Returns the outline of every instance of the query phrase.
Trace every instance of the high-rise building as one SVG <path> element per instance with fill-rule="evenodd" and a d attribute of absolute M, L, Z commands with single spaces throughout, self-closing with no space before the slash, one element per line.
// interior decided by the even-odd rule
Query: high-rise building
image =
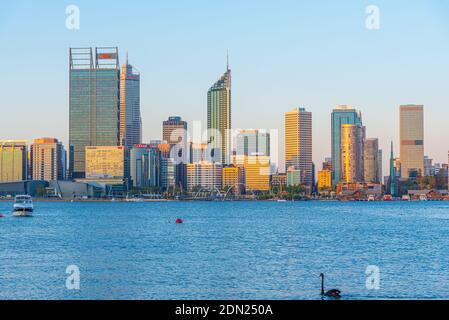
<path fill-rule="evenodd" d="M 312 113 L 307 111 L 303 108 L 297 108 L 285 114 L 285 153 L 286 171 L 292 167 L 296 170 L 300 170 L 301 174 L 301 180 L 304 185 L 311 187 L 313 182 L 312 144 Z"/>
<path fill-rule="evenodd" d="M 400 107 L 400 148 L 401 170 L 401 177 L 406 179 L 424 174 L 424 126 L 423 105 L 404 105 Z"/>
<path fill-rule="evenodd" d="M 364 182 L 364 133 L 365 131 L 363 126 L 358 124 L 343 124 L 341 127 L 341 153 L 340 157 L 341 161 L 341 169 L 340 182 L 345 183 L 357 183 Z"/>
<path fill-rule="evenodd" d="M 328 190 L 331 189 L 332 185 L 331 176 L 331 170 L 325 170 L 327 169 L 318 172 L 318 191 L 320 192 L 324 190 Z"/>
<path fill-rule="evenodd" d="M 213 191 L 214 190 L 221 190 L 223 185 L 222 175 L 223 173 L 222 166 L 220 163 L 216 163 L 205 161 L 201 162 L 193 163 L 187 165 L 187 183 L 189 191 L 194 191 L 202 189 Z"/>
<path fill-rule="evenodd" d="M 69 118 L 69 140 L 70 166 L 71 178 L 85 178 L 86 159 L 85 152 L 87 146 L 118 146 L 120 133 L 119 123 L 120 69 L 118 57 L 118 48 L 76 48 L 70 48 L 70 55 Z"/>
<path fill-rule="evenodd" d="M 394 198 L 396 195 L 396 180 L 397 176 L 396 171 L 396 165 L 394 156 L 393 143 L 394 142 L 391 142 L 391 146 L 390 163 L 390 168 L 389 187 L 389 194 L 393 196 Z"/>
<path fill-rule="evenodd" d="M 35 139 L 30 148 L 31 175 L 33 180 L 45 180 L 49 181 L 58 180 L 64 180 L 66 167 L 65 160 L 65 151 L 61 142 L 53 138 L 42 138 L 38 139 Z"/>
<path fill-rule="evenodd" d="M 189 161 L 188 156 L 189 152 L 188 148 L 187 135 L 187 128 L 188 130 L 187 122 L 183 121 L 181 117 L 177 116 L 171 116 L 168 120 L 163 122 L 163 138 L 171 147 L 171 155 L 170 157 L 174 159 L 176 163 L 176 186 L 184 188 L 187 188 L 187 178 L 186 165 Z"/>
<path fill-rule="evenodd" d="M 379 183 L 382 183 L 383 175 L 383 153 L 382 149 L 379 149 L 378 154 L 378 173 Z"/>
<path fill-rule="evenodd" d="M 162 143 L 162 141 L 151 141 L 149 145 L 149 186 L 157 188 L 160 187 L 160 170 L 162 157 L 163 157 L 160 146 Z"/>
<path fill-rule="evenodd" d="M 169 144 L 174 145 L 182 143 L 187 145 L 187 132 L 188 126 L 186 121 L 183 121 L 181 117 L 177 116 L 170 116 L 169 119 L 163 122 L 163 140 Z"/>
<path fill-rule="evenodd" d="M 230 155 L 231 133 L 230 131 L 232 127 L 231 118 L 231 71 L 228 64 L 227 70 L 217 82 L 208 90 L 207 98 L 208 110 L 207 108 L 208 138 L 208 142 L 215 151 L 213 152 L 220 154 L 222 164 L 225 165 L 230 163 Z"/>
<path fill-rule="evenodd" d="M 351 106 L 346 105 L 342 105 L 335 108 L 332 113 L 331 133 L 332 165 L 332 180 L 333 186 L 340 182 L 341 178 L 341 166 L 342 168 L 341 159 L 341 131 L 342 125 L 347 124 L 362 124 L 362 118 L 361 113 Z"/>
<path fill-rule="evenodd" d="M 148 187 L 150 182 L 150 146 L 145 144 L 138 144 L 133 146 L 130 151 L 130 177 L 133 187 L 141 188 Z"/>
<path fill-rule="evenodd" d="M 330 158 L 325 158 L 325 160 L 322 165 L 322 170 L 328 170 L 332 172 L 332 159 Z"/>
<path fill-rule="evenodd" d="M 0 182 L 10 182 L 23 181 L 27 179 L 27 141 L 21 141 L 7 140 L 5 141 L 0 141 Z"/>
<path fill-rule="evenodd" d="M 364 143 L 364 181 L 367 183 L 377 183 L 375 184 L 381 183 L 382 178 L 379 174 L 379 143 L 377 138 L 375 139 L 366 139 Z"/>
<path fill-rule="evenodd" d="M 247 191 L 270 191 L 270 178 L 271 174 L 270 157 L 264 156 L 233 156 L 232 160 L 234 165 L 238 167 L 243 168 L 244 178 L 244 184 Z"/>
<path fill-rule="evenodd" d="M 122 145 L 130 148 L 137 144 L 141 144 L 142 136 L 142 126 L 140 106 L 140 73 L 128 63 L 128 56 L 126 62 L 122 67 L 120 78 L 120 138 L 119 140 Z"/>
<path fill-rule="evenodd" d="M 270 134 L 266 132 L 259 130 L 240 130 L 237 135 L 236 142 L 236 154 L 250 156 L 255 155 L 270 156 Z"/>
<path fill-rule="evenodd" d="M 123 179 L 127 178 L 126 165 L 125 167 L 126 157 L 126 148 L 122 146 L 88 146 L 85 151 L 86 157 L 86 169 L 85 167 L 86 178 L 94 180 L 97 179 L 101 180 L 106 179 Z"/>

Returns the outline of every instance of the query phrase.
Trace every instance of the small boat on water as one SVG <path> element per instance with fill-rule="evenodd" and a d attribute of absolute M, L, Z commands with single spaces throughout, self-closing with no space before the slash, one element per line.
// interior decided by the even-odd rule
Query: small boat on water
<path fill-rule="evenodd" d="M 33 202 L 31 196 L 27 195 L 19 195 L 15 197 L 15 201 L 13 207 L 13 216 L 16 217 L 31 217 L 34 210 Z"/>

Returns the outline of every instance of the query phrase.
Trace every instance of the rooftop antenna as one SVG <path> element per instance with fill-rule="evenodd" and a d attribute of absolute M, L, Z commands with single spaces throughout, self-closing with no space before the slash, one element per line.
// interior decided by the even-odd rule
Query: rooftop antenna
<path fill-rule="evenodd" d="M 128 62 L 128 50 L 126 53 L 126 65 L 130 64 Z"/>
<path fill-rule="evenodd" d="M 231 70 L 229 68 L 229 51 L 227 51 L 227 71 Z"/>

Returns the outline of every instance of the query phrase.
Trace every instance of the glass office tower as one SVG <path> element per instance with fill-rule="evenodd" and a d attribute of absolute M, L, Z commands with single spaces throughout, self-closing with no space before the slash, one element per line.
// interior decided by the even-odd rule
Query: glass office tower
<path fill-rule="evenodd" d="M 70 48 L 70 67 L 69 110 L 69 128 L 70 175 L 72 179 L 85 178 L 85 147 L 90 146 L 119 146 L 119 102 L 120 70 L 118 56 L 118 48 Z"/>
<path fill-rule="evenodd" d="M 208 91 L 207 97 L 208 103 L 208 116 L 207 120 L 208 124 L 208 142 L 215 151 L 221 155 L 221 162 L 224 164 L 230 164 L 230 140 L 231 118 L 231 71 L 228 64 L 227 71 L 222 76 Z"/>

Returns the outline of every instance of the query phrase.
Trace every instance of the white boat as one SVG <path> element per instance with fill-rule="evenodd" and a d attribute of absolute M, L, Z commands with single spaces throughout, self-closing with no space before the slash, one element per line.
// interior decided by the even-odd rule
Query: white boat
<path fill-rule="evenodd" d="M 33 202 L 31 196 L 27 195 L 19 195 L 15 197 L 15 201 L 13 207 L 13 216 L 18 217 L 31 217 L 34 210 Z"/>

